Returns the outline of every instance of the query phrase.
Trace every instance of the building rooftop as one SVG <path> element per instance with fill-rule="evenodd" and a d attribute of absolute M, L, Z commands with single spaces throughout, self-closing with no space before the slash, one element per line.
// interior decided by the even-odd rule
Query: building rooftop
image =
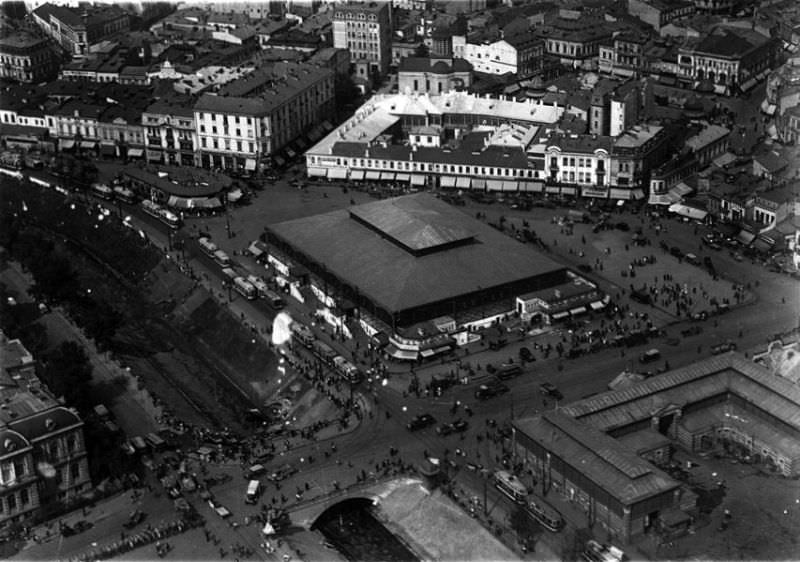
<path fill-rule="evenodd" d="M 576 135 L 568 135 L 554 134 L 549 139 L 547 143 L 547 147 L 554 146 L 559 147 L 563 152 L 578 153 L 593 153 L 598 150 L 603 150 L 610 153 L 614 143 L 614 137 L 602 135 L 592 135 L 588 134 Z"/>
<path fill-rule="evenodd" d="M 709 124 L 698 133 L 686 140 L 685 145 L 691 148 L 695 151 L 698 151 L 707 146 L 721 139 L 730 134 L 730 130 L 720 125 Z"/>
<path fill-rule="evenodd" d="M 504 284 L 563 269 L 559 264 L 428 194 L 419 193 L 267 226 L 269 231 L 324 267 L 339 278 L 358 288 L 359 292 L 387 310 L 397 312 Z"/>
<path fill-rule="evenodd" d="M 253 97 L 257 96 L 265 101 L 274 99 L 274 104 L 278 105 L 317 82 L 324 79 L 332 74 L 331 70 L 313 64 L 290 62 L 275 62 L 266 64 L 245 75 L 222 86 L 219 91 L 219 96 L 242 97 Z"/>
<path fill-rule="evenodd" d="M 581 471 L 583 475 L 624 505 L 631 505 L 661 493 L 679 488 L 680 484 L 620 442 L 588 424 L 580 422 L 560 410 L 546 412 L 535 417 L 516 420 L 512 423 L 520 433 L 542 445 L 553 455 Z"/>
<path fill-rule="evenodd" d="M 399 68 L 399 72 L 428 72 L 438 74 L 448 74 L 454 72 L 468 72 L 472 70 L 472 65 L 464 59 L 458 58 L 413 57 L 403 57 L 400 62 Z"/>
<path fill-rule="evenodd" d="M 451 114 L 472 114 L 530 124 L 553 124 L 563 115 L 563 108 L 477 96 L 462 92 L 451 92 L 443 95 L 387 94 L 377 94 L 359 108 L 353 116 L 308 151 L 313 154 L 331 154 L 338 143 L 360 143 L 365 147 L 404 116 L 419 116 Z M 400 150 L 404 147 L 391 147 Z"/>
<path fill-rule="evenodd" d="M 563 300 L 584 295 L 597 289 L 596 285 L 578 276 L 573 276 L 571 282 L 565 283 L 542 290 L 530 292 L 520 296 L 519 298 L 525 300 L 530 300 L 536 298 L 548 303 L 556 303 Z"/>
<path fill-rule="evenodd" d="M 614 148 L 631 149 L 641 147 L 654 138 L 663 130 L 663 126 L 649 125 L 638 125 L 626 130 L 614 140 Z"/>
<path fill-rule="evenodd" d="M 148 165 L 144 166 L 136 165 L 123 166 L 121 172 L 130 177 L 160 189 L 166 193 L 181 197 L 200 197 L 216 195 L 225 190 L 231 186 L 231 179 L 227 176 L 198 168 L 161 165 Z"/>
<path fill-rule="evenodd" d="M 728 58 L 738 58 L 767 43 L 769 39 L 757 32 L 747 29 L 717 26 L 701 39 L 691 51 Z"/>
<path fill-rule="evenodd" d="M 0 50 L 6 48 L 12 48 L 19 49 L 31 47 L 40 44 L 46 44 L 48 39 L 41 37 L 23 31 L 13 32 L 0 38 Z"/>

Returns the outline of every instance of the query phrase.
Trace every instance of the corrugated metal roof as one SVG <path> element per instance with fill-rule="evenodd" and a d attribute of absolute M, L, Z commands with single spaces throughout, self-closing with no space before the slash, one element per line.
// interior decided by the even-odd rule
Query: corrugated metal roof
<path fill-rule="evenodd" d="M 615 439 L 558 411 L 551 411 L 537 417 L 514 421 L 518 429 L 579 471 L 587 478 L 625 505 L 631 505 L 654 495 L 677 488 L 680 484 L 662 471 L 636 455 Z"/>

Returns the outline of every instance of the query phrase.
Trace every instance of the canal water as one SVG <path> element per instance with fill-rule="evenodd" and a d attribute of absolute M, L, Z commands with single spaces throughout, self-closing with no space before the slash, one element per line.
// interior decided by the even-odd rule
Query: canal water
<path fill-rule="evenodd" d="M 318 519 L 313 528 L 320 531 L 331 545 L 350 561 L 420 562 L 417 557 L 372 514 L 372 502 L 362 498 L 346 500 L 330 508 Z"/>

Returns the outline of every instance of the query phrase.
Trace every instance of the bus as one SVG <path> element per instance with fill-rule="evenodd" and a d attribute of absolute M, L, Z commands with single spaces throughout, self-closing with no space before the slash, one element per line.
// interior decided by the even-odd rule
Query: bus
<path fill-rule="evenodd" d="M 125 187 L 120 186 L 113 187 L 114 196 L 119 200 L 125 203 L 130 204 L 135 203 L 135 195 L 133 191 Z"/>
<path fill-rule="evenodd" d="M 494 473 L 494 486 L 516 503 L 520 504 L 524 504 L 528 495 L 528 490 L 514 474 L 504 470 L 499 470 Z"/>
<path fill-rule="evenodd" d="M 217 249 L 214 253 L 213 256 L 214 261 L 218 264 L 223 267 L 230 267 L 231 263 L 230 257 L 222 250 Z"/>
<path fill-rule="evenodd" d="M 234 287 L 237 292 L 249 300 L 253 300 L 257 298 L 258 294 L 256 288 L 243 277 L 237 276 L 233 281 Z"/>
<path fill-rule="evenodd" d="M 93 183 L 91 186 L 91 190 L 92 194 L 103 199 L 108 200 L 113 199 L 114 194 L 111 188 L 105 184 L 97 183 Z"/>
<path fill-rule="evenodd" d="M 156 203 L 150 200 L 146 200 L 142 201 L 142 209 L 148 214 L 158 219 L 172 229 L 177 229 L 180 225 L 180 219 L 173 213 L 162 207 Z"/>
<path fill-rule="evenodd" d="M 266 283 L 261 277 L 252 274 L 247 276 L 247 281 L 256 288 L 257 291 L 260 296 L 264 296 L 269 290 L 269 289 Z"/>
<path fill-rule="evenodd" d="M 223 275 L 225 275 L 230 281 L 234 281 L 237 277 L 240 277 L 238 273 L 232 268 L 223 268 L 222 271 Z"/>
<path fill-rule="evenodd" d="M 198 244 L 203 252 L 209 257 L 214 258 L 218 248 L 208 237 L 200 237 L 198 240 Z"/>
<path fill-rule="evenodd" d="M 338 371 L 346 381 L 352 384 L 357 384 L 361 379 L 361 373 L 357 367 L 349 361 L 345 359 L 341 364 L 337 366 Z"/>
<path fill-rule="evenodd" d="M 558 532 L 565 527 L 565 523 L 559 512 L 547 504 L 542 502 L 531 501 L 527 504 L 526 511 L 545 528 L 552 532 Z"/>
<path fill-rule="evenodd" d="M 268 290 L 263 293 L 263 296 L 268 303 L 275 309 L 281 309 L 285 307 L 285 302 L 282 297 L 275 292 L 270 290 Z"/>

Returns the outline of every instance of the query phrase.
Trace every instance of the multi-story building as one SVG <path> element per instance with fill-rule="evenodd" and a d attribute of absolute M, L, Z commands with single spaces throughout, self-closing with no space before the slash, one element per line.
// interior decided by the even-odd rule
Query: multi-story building
<path fill-rule="evenodd" d="M 586 17 L 575 20 L 564 18 L 548 19 L 545 25 L 534 27 L 531 32 L 544 40 L 544 52 L 559 61 L 562 65 L 589 70 L 596 70 L 598 64 L 599 48 L 601 44 L 606 43 L 612 38 L 615 27 L 603 20 L 591 17 Z"/>
<path fill-rule="evenodd" d="M 145 133 L 145 160 L 185 166 L 196 164 L 195 157 L 197 132 L 194 121 L 193 100 L 187 96 L 175 96 L 159 100 L 148 106 L 141 118 Z"/>
<path fill-rule="evenodd" d="M 765 191 L 756 193 L 753 208 L 753 220 L 760 225 L 770 228 L 791 216 L 797 214 L 798 205 L 800 204 L 800 182 L 794 181 L 785 185 Z"/>
<path fill-rule="evenodd" d="M 116 5 L 106 5 L 74 8 L 54 5 L 47 3 L 34 10 L 32 14 L 34 21 L 68 53 L 74 57 L 80 58 L 87 55 L 92 46 L 117 33 L 128 31 L 130 27 L 129 14 Z"/>
<path fill-rule="evenodd" d="M 264 164 L 268 158 L 284 148 L 291 142 L 327 119 L 334 111 L 334 74 L 331 70 L 313 65 L 292 63 L 278 63 L 270 66 L 262 67 L 240 79 L 227 84 L 216 94 L 207 93 L 201 96 L 194 107 L 194 120 L 197 131 L 199 162 L 203 167 L 255 170 L 261 159 Z"/>
<path fill-rule="evenodd" d="M 546 144 L 544 162 L 544 172 L 548 184 L 555 186 L 566 184 L 580 189 L 584 196 L 604 198 L 609 197 L 611 160 L 614 139 L 610 136 L 586 135 L 558 135 L 552 135 Z M 573 195 L 578 193 L 573 189 Z"/>
<path fill-rule="evenodd" d="M 0 38 L 0 78 L 10 79 L 28 83 L 37 83 L 48 80 L 54 76 L 59 66 L 55 56 L 46 39 L 23 32 L 15 32 Z"/>
<path fill-rule="evenodd" d="M 636 76 L 647 69 L 647 60 L 645 56 L 645 49 L 648 39 L 644 35 L 633 32 L 626 32 L 617 35 L 608 43 L 599 46 L 598 70 L 602 73 L 627 77 Z"/>
<path fill-rule="evenodd" d="M 472 66 L 465 59 L 451 59 L 412 57 L 406 57 L 401 60 L 398 72 L 398 90 L 403 93 L 418 93 L 439 94 L 453 90 L 466 90 L 472 85 Z"/>
<path fill-rule="evenodd" d="M 46 513 L 75 501 L 92 487 L 81 419 L 74 411 L 62 406 L 36 376 L 34 359 L 19 340 L 10 340 L 0 331 L 0 382 L 0 397 L 4 406 L 0 409 L 0 533 L 16 525 L 37 519 Z"/>
<path fill-rule="evenodd" d="M 437 184 L 443 187 L 499 191 L 543 191 L 541 171 L 527 156 L 540 126 L 553 126 L 563 114 L 563 109 L 554 106 L 477 96 L 463 92 L 450 92 L 442 95 L 376 95 L 357 111 L 355 115 L 305 153 L 308 175 L 340 179 L 396 181 L 413 185 Z M 401 144 L 389 142 L 397 135 L 405 138 Z"/>
<path fill-rule="evenodd" d="M 730 130 L 720 125 L 710 124 L 705 127 L 700 131 L 686 140 L 686 146 L 692 150 L 701 168 L 705 167 L 713 160 L 728 150 L 729 142 Z"/>
<path fill-rule="evenodd" d="M 471 39 L 466 43 L 464 57 L 473 67 L 475 71 L 491 74 L 503 74 L 510 73 L 522 78 L 531 76 L 541 68 L 541 63 L 545 45 L 541 39 L 530 34 L 518 34 L 507 37 L 502 36 L 497 40 L 484 40 L 476 43 Z"/>
<path fill-rule="evenodd" d="M 634 78 L 624 81 L 608 79 L 600 79 L 591 92 L 589 119 L 589 132 L 593 134 L 616 136 L 637 123 L 641 112 L 642 100 L 642 88 L 640 82 Z"/>
<path fill-rule="evenodd" d="M 774 64 L 776 55 L 776 42 L 754 31 L 733 27 L 717 26 L 704 36 L 694 46 L 690 44 L 679 48 L 679 78 L 696 83 L 707 80 L 713 83 L 716 93 L 729 93 L 749 88 L 750 84 L 766 76 Z"/>
<path fill-rule="evenodd" d="M 368 2 L 336 5 L 333 11 L 333 46 L 337 48 L 347 48 L 350 52 L 351 60 L 356 76 L 363 79 L 372 81 L 379 80 L 387 74 L 391 58 L 392 34 L 391 9 L 389 2 Z"/>
<path fill-rule="evenodd" d="M 695 13 L 695 7 L 692 2 L 684 0 L 628 0 L 627 5 L 629 14 L 652 26 L 658 32 L 662 27 L 679 18 L 689 16 Z"/>
<path fill-rule="evenodd" d="M 612 150 L 610 174 L 610 183 L 617 190 L 612 194 L 612 198 L 625 198 L 625 190 L 629 191 L 628 198 L 642 198 L 647 191 L 650 184 L 651 172 L 666 161 L 669 155 L 669 141 L 672 132 L 671 128 L 650 124 L 641 124 L 627 129 L 615 138 Z"/>

